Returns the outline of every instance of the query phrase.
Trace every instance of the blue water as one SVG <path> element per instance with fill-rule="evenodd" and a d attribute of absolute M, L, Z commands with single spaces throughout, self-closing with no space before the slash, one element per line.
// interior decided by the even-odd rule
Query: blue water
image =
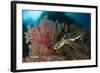
<path fill-rule="evenodd" d="M 22 13 L 22 18 L 23 24 L 28 25 L 33 25 L 38 22 L 39 19 L 43 11 L 37 11 L 27 10 L 23 10 Z"/>
<path fill-rule="evenodd" d="M 89 27 L 91 23 L 91 14 L 89 13 L 80 13 L 72 12 L 68 12 L 64 14 L 68 16 L 69 16 L 75 19 L 76 21 L 76 22 L 85 27 Z"/>
<path fill-rule="evenodd" d="M 37 11 L 27 10 L 23 10 L 22 13 L 22 21 L 25 26 L 27 25 L 31 25 L 34 26 L 34 24 L 38 24 L 41 16 L 44 12 L 45 12 L 47 11 L 42 12 L 44 11 Z M 66 12 L 65 11 L 64 16 L 68 16 L 74 19 L 80 26 L 88 28 L 89 26 L 90 28 L 91 22 L 91 14 L 89 13 L 85 13 L 71 12 Z M 48 12 L 50 13 L 49 10 Z M 54 13 L 55 13 L 55 12 L 54 11 Z M 56 13 L 57 15 L 57 12 Z"/>

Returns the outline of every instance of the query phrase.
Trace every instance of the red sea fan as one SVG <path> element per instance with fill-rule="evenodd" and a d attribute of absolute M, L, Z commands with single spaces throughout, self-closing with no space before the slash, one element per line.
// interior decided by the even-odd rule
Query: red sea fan
<path fill-rule="evenodd" d="M 39 25 L 36 25 L 35 23 L 34 27 L 30 27 L 28 24 L 27 28 L 27 32 L 25 32 L 26 43 L 28 44 L 29 42 L 32 44 L 29 44 L 29 50 L 30 48 L 29 53 L 29 55 L 34 56 L 39 56 L 48 55 L 54 52 L 55 50 L 52 48 L 50 47 L 56 42 L 57 38 L 57 37 L 61 31 L 64 27 L 64 25 L 63 23 L 61 24 L 57 22 L 59 21 L 55 21 L 55 22 L 51 20 L 49 20 L 48 21 L 47 16 L 44 16 Z"/>

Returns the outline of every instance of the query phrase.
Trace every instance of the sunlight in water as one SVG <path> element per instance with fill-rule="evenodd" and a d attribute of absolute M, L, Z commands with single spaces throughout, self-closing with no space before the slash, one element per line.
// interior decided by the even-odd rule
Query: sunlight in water
<path fill-rule="evenodd" d="M 26 21 L 30 22 L 30 24 L 34 24 L 34 22 L 37 22 L 40 17 L 42 13 L 42 11 L 31 11 L 23 10 L 23 21 L 27 22 Z"/>

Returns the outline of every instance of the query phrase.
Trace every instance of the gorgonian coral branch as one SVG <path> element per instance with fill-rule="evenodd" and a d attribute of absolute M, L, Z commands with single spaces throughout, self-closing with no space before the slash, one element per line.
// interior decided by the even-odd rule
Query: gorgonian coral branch
<path fill-rule="evenodd" d="M 28 25 L 27 28 L 27 32 L 25 32 L 26 43 L 28 44 L 29 42 L 32 44 L 29 44 L 29 48 L 30 50 L 29 54 L 32 55 L 40 55 L 38 56 L 42 55 L 46 55 L 54 52 L 54 48 L 53 50 L 52 46 L 57 40 L 58 35 L 59 35 L 64 28 L 64 25 L 66 24 L 62 23 L 63 24 L 60 23 L 56 20 L 55 22 L 51 20 L 48 19 L 47 16 L 44 16 L 39 25 L 36 25 L 35 23 L 34 27 L 32 27 Z M 65 29 L 67 29 L 66 27 Z"/>

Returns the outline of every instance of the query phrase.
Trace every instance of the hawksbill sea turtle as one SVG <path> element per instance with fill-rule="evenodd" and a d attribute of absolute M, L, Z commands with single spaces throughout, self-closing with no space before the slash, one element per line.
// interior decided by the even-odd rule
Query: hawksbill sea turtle
<path fill-rule="evenodd" d="M 82 48 L 82 46 L 81 46 L 77 43 L 74 41 L 81 39 L 79 40 L 83 40 L 85 35 L 85 32 L 80 32 L 82 31 L 78 32 L 73 32 L 65 34 L 60 40 L 61 41 L 59 41 L 55 44 L 52 46 L 55 50 L 57 50 L 61 49 L 62 46 L 67 45 L 68 45 L 75 50 L 79 49 L 83 52 L 87 52 L 86 49 Z M 66 47 L 66 49 L 67 49 L 67 48 Z"/>

